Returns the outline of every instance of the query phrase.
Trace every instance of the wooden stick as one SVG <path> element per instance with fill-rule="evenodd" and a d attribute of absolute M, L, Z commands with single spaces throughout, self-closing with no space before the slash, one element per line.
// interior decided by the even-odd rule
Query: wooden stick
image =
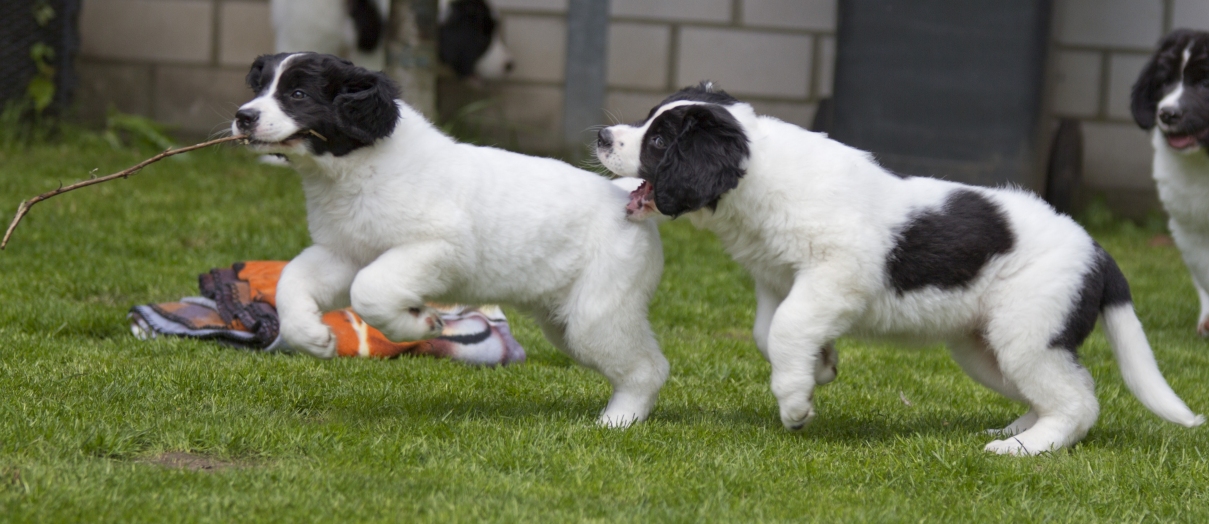
<path fill-rule="evenodd" d="M 125 178 L 136 173 L 146 166 L 168 157 L 176 155 L 222 143 L 247 139 L 245 135 L 221 138 L 181 148 L 166 150 L 127 169 L 107 176 L 85 180 L 42 194 L 22 202 L 19 206 L 16 215 L 10 224 L 0 244 L 0 250 L 4 249 L 9 241 L 16 227 L 34 204 L 63 193 L 84 187 L 105 182 L 119 178 Z"/>

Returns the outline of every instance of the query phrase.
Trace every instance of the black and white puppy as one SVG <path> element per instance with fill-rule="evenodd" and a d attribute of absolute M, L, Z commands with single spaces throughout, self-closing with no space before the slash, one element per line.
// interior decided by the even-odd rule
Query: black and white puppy
<path fill-rule="evenodd" d="M 728 252 L 754 276 L 757 298 L 754 342 L 772 365 L 771 388 L 778 401 L 783 425 L 797 431 L 814 417 L 813 393 L 820 370 L 820 347 L 845 334 L 946 342 L 955 361 L 976 381 L 1031 408 L 1027 413 L 997 432 L 1005 438 L 988 443 L 986 450 L 1003 454 L 1034 454 L 1069 446 L 1083 438 L 1099 414 L 1091 375 L 1078 362 L 1076 351 L 1101 316 L 1126 383 L 1146 407 L 1168 421 L 1192 427 L 1204 422 L 1177 397 L 1160 373 L 1133 307 L 1127 282 L 1111 257 L 1077 224 L 1025 190 L 975 187 L 931 178 L 897 176 L 881 168 L 869 154 L 776 119 L 754 114 L 752 107 L 705 83 L 676 93 L 654 108 L 643 123 L 610 126 L 600 132 L 596 156 L 614 174 L 643 178 L 643 186 L 633 192 L 626 211 L 637 219 L 653 213 L 688 216 L 696 226 L 714 230 Z"/>
<path fill-rule="evenodd" d="M 441 0 L 440 5 L 438 35 L 439 60 L 449 66 L 459 78 L 499 79 L 511 72 L 514 66 L 512 58 L 502 39 L 497 16 L 485 0 Z"/>
<path fill-rule="evenodd" d="M 375 70 L 383 70 L 386 60 L 384 42 L 390 10 L 390 0 L 270 0 L 271 18 L 275 34 L 275 51 L 279 53 L 306 51 L 344 56 L 360 66 Z M 501 37 L 497 16 L 485 0 L 440 0 L 438 8 L 438 54 L 441 61 L 451 67 L 459 78 L 500 79 L 513 69 L 513 60 Z"/>
<path fill-rule="evenodd" d="M 285 155 L 302 176 L 312 245 L 285 266 L 276 292 L 282 336 L 291 347 L 325 359 L 335 355 L 335 339 L 320 319 L 321 312 L 350 305 L 368 323 L 395 341 L 424 339 L 441 333 L 441 318 L 424 301 L 510 304 L 534 316 L 550 342 L 580 363 L 605 375 L 615 390 L 599 421 L 608 426 L 624 426 L 647 417 L 669 370 L 648 323 L 648 305 L 662 274 L 662 253 L 657 228 L 652 222 L 636 223 L 626 219 L 627 190 L 599 176 L 555 160 L 458 143 L 433 127 L 422 115 L 398 99 L 398 89 L 385 74 L 366 70 L 332 55 L 301 53 L 261 56 L 252 66 L 246 81 L 257 96 L 238 110 L 232 132 L 249 135 L 257 150 Z"/>
<path fill-rule="evenodd" d="M 1209 336 L 1209 151 L 1209 55 L 1209 32 L 1177 30 L 1165 37 L 1133 87 L 1131 106 L 1133 115 L 1139 126 L 1152 132 L 1152 143 L 1154 148 L 1153 173 L 1159 196 L 1169 217 L 1169 228 L 1190 272 L 1199 297 L 1201 307 L 1196 329 L 1201 336 Z"/>

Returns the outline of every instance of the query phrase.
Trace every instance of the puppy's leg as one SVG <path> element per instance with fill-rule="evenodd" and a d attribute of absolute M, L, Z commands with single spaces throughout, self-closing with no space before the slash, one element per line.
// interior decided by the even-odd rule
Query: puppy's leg
<path fill-rule="evenodd" d="M 1197 292 L 1200 303 L 1200 313 L 1198 317 L 1197 330 L 1198 334 L 1202 337 L 1209 337 L 1209 294 L 1196 279 L 1192 279 Z"/>
<path fill-rule="evenodd" d="M 845 332 L 850 323 L 855 304 L 855 297 L 847 296 L 838 290 L 845 280 L 843 272 L 833 273 L 825 277 L 821 275 L 814 278 L 798 277 L 789 295 L 776 311 L 770 327 L 768 346 L 769 359 L 772 367 L 771 389 L 779 404 L 781 420 L 786 428 L 795 431 L 803 428 L 814 418 L 813 391 L 817 384 L 816 371 L 820 363 L 820 356 L 826 361 L 828 342 Z"/>
<path fill-rule="evenodd" d="M 615 391 L 597 421 L 601 426 L 622 428 L 645 419 L 655 404 L 658 392 L 667 376 L 669 366 L 643 319 L 628 318 L 610 319 L 593 323 L 586 327 L 578 323 L 573 331 L 552 316 L 539 314 L 534 316 L 549 342 L 581 364 L 606 376 Z"/>
<path fill-rule="evenodd" d="M 1094 386 L 1090 373 L 1077 362 L 1074 353 L 1059 347 L 1049 347 L 1046 340 L 1028 336 L 1033 333 L 1016 325 L 1013 333 L 1008 330 L 991 330 L 987 338 L 1006 380 L 1014 386 L 1031 408 L 1030 412 L 1004 430 L 1013 430 L 1025 426 L 1030 426 L 1012 437 L 994 441 L 986 446 L 986 450 L 1000 454 L 1033 455 L 1070 446 L 1084 437 L 1097 418 L 1099 406 L 1094 394 Z M 1019 314 L 1016 319 L 1029 318 Z"/>
<path fill-rule="evenodd" d="M 335 339 L 330 330 L 321 320 L 323 312 L 348 306 L 348 289 L 358 268 L 317 244 L 308 248 L 286 265 L 280 277 L 276 292 L 276 307 L 280 321 L 280 334 L 291 348 L 319 358 L 333 358 L 336 354 Z"/>
<path fill-rule="evenodd" d="M 1003 376 L 994 354 L 981 336 L 951 340 L 948 345 L 953 358 L 972 379 L 1010 399 L 1023 403 L 1028 403 L 1016 387 Z M 1031 410 L 1002 429 L 989 429 L 987 433 L 1006 436 L 1012 436 L 1030 428 L 1037 421 L 1037 413 Z"/>
<path fill-rule="evenodd" d="M 1200 311 L 1196 327 L 1198 334 L 1203 337 L 1209 337 L 1209 292 L 1205 292 L 1209 287 L 1209 237 L 1200 233 L 1187 231 L 1173 220 L 1168 223 L 1174 240 L 1188 269 L 1197 292 L 1200 304 Z"/>
<path fill-rule="evenodd" d="M 439 336 L 444 326 L 439 313 L 424 304 L 425 297 L 438 296 L 445 291 L 445 279 L 440 265 L 449 258 L 450 249 L 447 245 L 438 241 L 393 248 L 384 253 L 358 273 L 352 283 L 350 294 L 353 310 L 370 325 L 382 332 L 389 339 L 396 342 L 420 340 Z"/>
<path fill-rule="evenodd" d="M 556 307 L 559 317 L 565 322 L 543 324 L 543 329 L 557 346 L 560 326 L 566 353 L 580 363 L 603 374 L 613 387 L 613 394 L 598 420 L 599 424 L 609 427 L 625 427 L 645 419 L 655 404 L 660 390 L 669 373 L 669 363 L 661 352 L 648 321 L 648 305 L 661 277 L 662 259 L 657 240 L 652 240 L 648 246 L 630 251 L 647 253 L 647 260 L 639 264 L 629 262 L 619 264 L 606 258 L 599 259 L 598 266 L 585 268 L 581 279 L 567 297 L 570 302 Z"/>
<path fill-rule="evenodd" d="M 829 341 L 824 346 L 819 349 L 819 353 L 815 365 L 815 381 L 816 385 L 824 385 L 834 381 L 838 374 L 838 354 L 836 350 L 834 341 Z"/>
<path fill-rule="evenodd" d="M 753 338 L 757 347 L 767 362 L 768 359 L 768 337 L 773 317 L 784 297 L 774 292 L 766 286 L 757 281 L 755 285 L 757 304 L 755 320 L 753 328 Z"/>

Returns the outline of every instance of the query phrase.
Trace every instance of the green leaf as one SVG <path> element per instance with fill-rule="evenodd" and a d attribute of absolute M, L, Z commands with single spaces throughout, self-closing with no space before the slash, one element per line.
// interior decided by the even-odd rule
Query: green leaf
<path fill-rule="evenodd" d="M 55 91 L 55 86 L 51 79 L 41 76 L 36 76 L 27 84 L 26 95 L 33 102 L 35 110 L 40 113 L 45 109 L 53 102 Z"/>

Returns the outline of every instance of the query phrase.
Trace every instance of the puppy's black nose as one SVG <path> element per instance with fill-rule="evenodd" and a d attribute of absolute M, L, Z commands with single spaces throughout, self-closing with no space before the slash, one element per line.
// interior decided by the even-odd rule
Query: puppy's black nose
<path fill-rule="evenodd" d="M 507 73 L 511 73 L 513 71 L 514 67 L 514 63 L 511 59 L 505 63 L 504 67 L 504 71 Z"/>
<path fill-rule="evenodd" d="M 1159 110 L 1159 118 L 1161 122 L 1167 125 L 1173 125 L 1179 122 L 1182 116 L 1182 111 L 1177 108 L 1166 107 Z"/>
<path fill-rule="evenodd" d="M 597 148 L 604 149 L 611 148 L 613 143 L 613 137 L 611 131 L 607 128 L 599 130 L 601 131 L 598 133 Z"/>
<path fill-rule="evenodd" d="M 259 116 L 259 111 L 254 109 L 240 109 L 236 114 L 236 125 L 240 130 L 249 131 L 254 127 L 258 120 Z"/>

